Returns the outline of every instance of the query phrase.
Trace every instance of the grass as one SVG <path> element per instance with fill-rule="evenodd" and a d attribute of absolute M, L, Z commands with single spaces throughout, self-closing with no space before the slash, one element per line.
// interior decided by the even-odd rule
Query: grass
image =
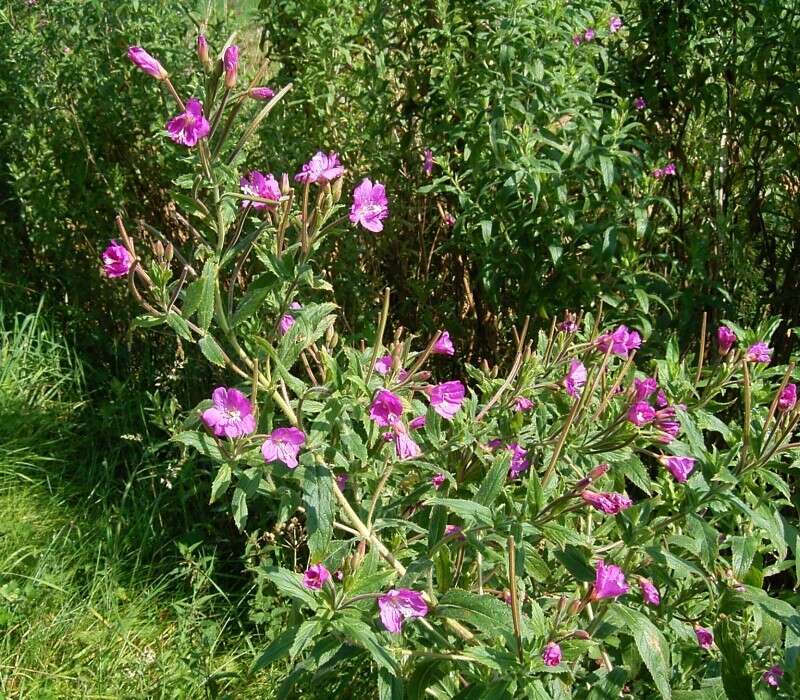
<path fill-rule="evenodd" d="M 127 392 L 118 390 L 115 401 L 86 399 L 84 370 L 63 339 L 50 330 L 39 314 L 11 317 L 0 312 L 0 645 L 0 698 L 272 698 L 285 669 L 278 668 L 253 675 L 249 670 L 258 651 L 269 642 L 264 632 L 249 622 L 246 605 L 249 582 L 226 559 L 225 538 L 214 528 L 216 540 L 209 546 L 209 529 L 197 528 L 203 516 L 191 510 L 204 506 L 204 499 L 164 486 L 159 454 L 142 446 L 158 442 L 146 434 L 139 443 L 119 439 L 120 426 L 138 425 L 146 431 L 139 407 L 120 400 Z M 108 412 L 114 404 L 120 409 L 115 422 Z"/>

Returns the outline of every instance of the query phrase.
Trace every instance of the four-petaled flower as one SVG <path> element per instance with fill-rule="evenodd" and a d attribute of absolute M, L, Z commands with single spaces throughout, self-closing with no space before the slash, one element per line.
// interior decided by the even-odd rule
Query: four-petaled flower
<path fill-rule="evenodd" d="M 157 79 L 162 80 L 167 78 L 168 74 L 159 61 L 142 48 L 138 46 L 131 46 L 128 50 L 127 55 L 137 68 Z"/>
<path fill-rule="evenodd" d="M 278 202 L 281 197 L 280 187 L 278 182 L 271 173 L 265 175 L 259 171 L 254 170 L 240 179 L 240 187 L 243 194 L 271 200 Z M 260 210 L 267 208 L 274 210 L 275 205 L 268 205 L 267 203 L 243 199 L 240 206 L 244 208 L 251 204 L 253 209 Z"/>
<path fill-rule="evenodd" d="M 464 400 L 466 391 L 464 386 L 459 380 L 452 380 L 433 386 L 429 386 L 425 389 L 432 407 L 435 412 L 447 420 L 452 420 L 460 408 Z"/>
<path fill-rule="evenodd" d="M 623 358 L 627 358 L 632 350 L 640 348 L 641 344 L 641 337 L 637 331 L 631 331 L 624 325 L 620 325 L 611 333 L 606 333 L 599 336 L 595 341 L 595 346 L 603 353 L 608 352 L 610 347 L 613 354 Z"/>
<path fill-rule="evenodd" d="M 428 611 L 428 607 L 422 595 L 418 592 L 405 588 L 391 590 L 377 598 L 381 622 L 388 631 L 396 634 L 401 632 L 404 622 L 409 619 L 425 617 Z"/>
<path fill-rule="evenodd" d="M 694 629 L 698 644 L 703 649 L 709 649 L 714 641 L 713 633 L 708 629 L 696 625 Z"/>
<path fill-rule="evenodd" d="M 213 406 L 203 411 L 201 418 L 204 424 L 218 437 L 237 438 L 254 432 L 256 424 L 249 399 L 235 388 L 217 387 L 212 394 Z"/>
<path fill-rule="evenodd" d="M 434 354 L 450 356 L 454 355 L 455 349 L 447 330 L 441 332 L 438 339 L 434 344 L 431 352 Z"/>
<path fill-rule="evenodd" d="M 195 98 L 190 98 L 186 103 L 185 111 L 170 120 L 167 124 L 166 129 L 171 140 L 180 145 L 193 148 L 199 140 L 208 136 L 210 129 L 210 124 L 203 114 L 202 103 Z"/>
<path fill-rule="evenodd" d="M 308 567 L 304 573 L 303 582 L 302 581 L 304 587 L 312 590 L 320 590 L 324 584 L 331 580 L 331 575 L 327 568 L 321 563 L 319 563 Z"/>
<path fill-rule="evenodd" d="M 402 415 L 404 411 L 403 405 L 401 399 L 396 395 L 385 389 L 379 389 L 370 407 L 370 418 L 382 427 L 387 427 L 393 425 Z"/>
<path fill-rule="evenodd" d="M 627 419 L 639 428 L 653 421 L 656 416 L 656 410 L 648 403 L 644 401 L 636 401 L 630 408 L 627 415 Z"/>
<path fill-rule="evenodd" d="M 542 659 L 546 666 L 555 667 L 560 664 L 562 657 L 561 647 L 556 642 L 549 642 L 545 647 L 542 653 Z"/>
<path fill-rule="evenodd" d="M 623 25 L 621 18 L 617 16 L 613 16 L 609 23 L 609 29 L 611 33 L 615 33 L 621 29 Z"/>
<path fill-rule="evenodd" d="M 295 180 L 302 183 L 313 183 L 324 184 L 333 180 L 343 175 L 344 169 L 339 161 L 337 153 L 333 152 L 327 154 L 319 150 L 310 160 L 302 166 L 301 171 L 295 175 Z"/>
<path fill-rule="evenodd" d="M 653 606 L 658 606 L 661 600 L 659 591 L 653 583 L 646 578 L 640 577 L 639 580 L 639 584 L 644 602 Z"/>
<path fill-rule="evenodd" d="M 603 559 L 599 559 L 595 566 L 596 572 L 595 580 L 591 595 L 591 599 L 596 601 L 607 598 L 615 598 L 625 594 L 629 591 L 623 571 L 617 566 L 612 564 L 606 565 Z"/>
<path fill-rule="evenodd" d="M 133 258 L 127 248 L 115 240 L 111 240 L 108 247 L 104 250 L 101 257 L 103 265 L 104 274 L 109 278 L 118 278 L 127 275 L 133 264 Z"/>
<path fill-rule="evenodd" d="M 634 378 L 634 388 L 636 401 L 644 401 L 649 398 L 652 394 L 658 390 L 658 386 L 656 378 L 649 378 L 642 379 Z"/>
<path fill-rule="evenodd" d="M 388 202 L 384 185 L 378 182 L 373 183 L 370 179 L 364 178 L 360 184 L 355 188 L 349 218 L 352 223 L 360 225 L 367 230 L 376 233 L 383 231 L 383 221 L 389 216 Z"/>
<path fill-rule="evenodd" d="M 563 381 L 564 386 L 566 391 L 570 396 L 575 397 L 579 396 L 587 380 L 587 370 L 583 363 L 577 359 L 573 359 L 570 364 L 567 374 Z"/>
<path fill-rule="evenodd" d="M 695 465 L 696 459 L 692 457 L 660 455 L 658 458 L 661 463 L 673 476 L 679 483 L 685 483 L 693 470 Z"/>
<path fill-rule="evenodd" d="M 737 340 L 735 332 L 725 325 L 719 327 L 717 332 L 718 350 L 720 355 L 726 355 Z"/>
<path fill-rule="evenodd" d="M 509 478 L 514 479 L 518 478 L 520 474 L 527 470 L 531 462 L 527 458 L 527 450 L 516 443 L 510 443 L 506 448 L 511 452 L 512 457 L 509 469 Z"/>
<path fill-rule="evenodd" d="M 296 427 L 278 428 L 272 431 L 263 444 L 261 450 L 263 457 L 267 463 L 280 461 L 289 469 L 295 469 L 298 465 L 298 454 L 306 439 L 305 433 Z"/>
<path fill-rule="evenodd" d="M 593 28 L 589 28 L 585 30 L 583 37 L 585 41 L 589 42 L 591 41 L 595 38 L 596 34 L 595 30 Z"/>
<path fill-rule="evenodd" d="M 615 492 L 596 492 L 588 490 L 584 490 L 580 495 L 584 501 L 596 509 L 608 514 L 615 515 L 631 506 L 632 502 L 626 495 Z"/>
<path fill-rule="evenodd" d="M 780 665 L 773 665 L 766 671 L 762 675 L 763 682 L 772 687 L 776 688 L 781 684 L 784 671 Z"/>
<path fill-rule="evenodd" d="M 391 424 L 392 431 L 386 436 L 394 440 L 396 453 L 400 460 L 413 459 L 421 455 L 421 450 L 416 442 L 410 436 L 407 428 L 401 420 L 396 420 Z"/>
<path fill-rule="evenodd" d="M 759 341 L 748 348 L 745 358 L 748 361 L 765 364 L 769 364 L 771 360 L 772 349 L 768 347 L 767 343 L 763 341 Z"/>

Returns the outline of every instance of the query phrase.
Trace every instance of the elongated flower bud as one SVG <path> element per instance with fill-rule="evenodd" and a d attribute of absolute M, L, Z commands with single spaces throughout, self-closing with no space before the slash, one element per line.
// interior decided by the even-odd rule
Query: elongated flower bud
<path fill-rule="evenodd" d="M 138 68 L 144 72 L 159 80 L 163 80 L 167 78 L 168 74 L 159 61 L 142 48 L 137 46 L 131 46 L 128 50 L 127 56 L 134 64 Z"/>
<path fill-rule="evenodd" d="M 197 51 L 199 59 L 204 68 L 209 69 L 211 64 L 209 54 L 209 50 L 207 41 L 204 35 L 200 34 L 197 38 Z"/>
<path fill-rule="evenodd" d="M 236 45 L 230 45 L 225 50 L 223 60 L 223 65 L 225 73 L 225 86 L 230 89 L 236 85 L 239 60 L 239 47 Z"/>
<path fill-rule="evenodd" d="M 257 87 L 254 87 L 249 90 L 248 94 L 251 99 L 262 101 L 267 101 L 271 99 L 274 95 L 274 91 L 270 88 L 266 86 L 261 86 Z"/>

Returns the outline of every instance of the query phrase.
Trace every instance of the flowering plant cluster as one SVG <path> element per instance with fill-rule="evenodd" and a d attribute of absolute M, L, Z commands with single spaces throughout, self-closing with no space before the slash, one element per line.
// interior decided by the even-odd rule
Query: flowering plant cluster
<path fill-rule="evenodd" d="M 126 278 L 132 297 L 144 308 L 138 327 L 167 326 L 219 369 L 220 382 L 188 416 L 174 440 L 197 451 L 213 471 L 210 501 L 229 499 L 236 527 L 253 534 L 269 526 L 268 513 L 302 513 L 306 536 L 301 558 L 289 567 L 262 560 L 255 567 L 261 583 L 276 586 L 298 613 L 258 659 L 257 668 L 290 657 L 296 664 L 286 683 L 297 683 L 358 652 L 371 659 L 383 693 L 441 697 L 591 697 L 590 689 L 669 699 L 678 688 L 740 693 L 793 688 L 800 619 L 791 601 L 767 593 L 769 581 L 796 567 L 797 532 L 788 515 L 794 508 L 785 474 L 798 459 L 795 367 L 773 368 L 768 342 L 777 322 L 749 331 L 728 322 L 710 340 L 704 324 L 696 354 L 681 356 L 672 340 L 665 357 L 635 363 L 648 344 L 639 329 L 606 326 L 601 309 L 555 320 L 535 332 L 526 318 L 514 332 L 515 353 L 509 366 L 465 364 L 446 329 L 426 338 L 389 326 L 391 295 L 387 289 L 370 340 L 357 345 L 343 339 L 345 320 L 331 298 L 334 282 L 325 273 L 325 258 L 337 236 L 391 235 L 390 192 L 371 178 L 358 176 L 346 204 L 347 160 L 324 148 L 280 178 L 243 164 L 244 145 L 290 87 L 239 86 L 245 57 L 231 44 L 214 54 L 207 38 L 199 38 L 197 54 L 205 71 L 205 94 L 184 100 L 159 61 L 137 46 L 128 55 L 138 68 L 167 87 L 179 113 L 167 123 L 165 135 L 191 156 L 175 202 L 185 227 L 185 244 L 177 245 L 147 223 L 117 220 L 117 237 L 101 255 L 109 279 Z M 150 238 L 152 255 L 144 252 L 137 238 Z"/>

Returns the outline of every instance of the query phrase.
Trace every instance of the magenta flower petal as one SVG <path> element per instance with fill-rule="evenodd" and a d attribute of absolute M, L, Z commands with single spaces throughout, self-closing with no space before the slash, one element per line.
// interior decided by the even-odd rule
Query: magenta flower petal
<path fill-rule="evenodd" d="M 636 401 L 630 408 L 627 415 L 629 421 L 638 427 L 641 427 L 653 421 L 656 416 L 656 410 L 648 403 L 644 401 Z"/>
<path fill-rule="evenodd" d="M 516 412 L 526 412 L 532 409 L 534 405 L 533 401 L 525 397 L 521 396 L 517 396 L 514 400 L 513 405 L 513 410 Z"/>
<path fill-rule="evenodd" d="M 596 564 L 596 576 L 594 585 L 591 596 L 592 600 L 599 600 L 607 598 L 615 598 L 627 593 L 629 589 L 625 579 L 625 575 L 619 567 L 615 565 L 608 565 L 601 559 Z"/>
<path fill-rule="evenodd" d="M 792 410 L 797 404 L 797 385 L 792 383 L 788 383 L 779 395 L 777 407 L 782 412 L 787 412 Z"/>
<path fill-rule="evenodd" d="M 258 87 L 254 87 L 250 89 L 248 94 L 252 99 L 260 101 L 267 101 L 274 97 L 275 93 L 272 89 L 266 86 L 260 86 Z"/>
<path fill-rule="evenodd" d="M 622 28 L 623 24 L 621 18 L 617 16 L 613 16 L 609 23 L 609 29 L 611 33 L 616 33 Z"/>
<path fill-rule="evenodd" d="M 304 573 L 303 582 L 303 586 L 311 590 L 319 590 L 323 587 L 325 583 L 331 580 L 331 574 L 323 564 L 319 563 L 308 567 Z"/>
<path fill-rule="evenodd" d="M 464 400 L 466 391 L 464 386 L 459 380 L 453 380 L 426 388 L 426 392 L 432 407 L 435 412 L 447 420 L 452 420 L 455 415 L 461 407 Z"/>
<path fill-rule="evenodd" d="M 449 356 L 453 356 L 455 352 L 454 346 L 449 336 L 449 332 L 445 330 L 441 334 L 431 350 L 432 354 L 444 355 Z"/>
<path fill-rule="evenodd" d="M 658 606 L 661 600 L 659 591 L 652 582 L 645 578 L 639 578 L 639 584 L 644 602 L 653 606 Z"/>
<path fill-rule="evenodd" d="M 349 218 L 352 223 L 360 225 L 367 230 L 377 233 L 383 230 L 383 221 L 389 216 L 388 203 L 384 185 L 378 182 L 374 184 L 366 177 L 355 189 L 353 195 L 353 201 L 350 212 Z"/>
<path fill-rule="evenodd" d="M 718 349 L 720 355 L 726 355 L 730 350 L 737 340 L 736 334 L 728 326 L 720 326 L 717 331 Z"/>
<path fill-rule="evenodd" d="M 265 175 L 259 171 L 252 171 L 240 179 L 240 187 L 243 194 L 254 196 L 275 201 L 279 201 L 281 197 L 281 192 L 279 184 L 272 174 Z M 243 199 L 240 206 L 244 208 L 251 204 L 255 210 L 275 209 L 275 205 L 269 205 L 263 202 L 259 202 Z"/>
<path fill-rule="evenodd" d="M 577 359 L 573 359 L 570 364 L 567 374 L 563 381 L 566 392 L 572 397 L 576 397 L 580 396 L 582 390 L 585 385 L 588 376 L 586 368 L 582 362 Z"/>
<path fill-rule="evenodd" d="M 157 79 L 162 80 L 167 78 L 168 74 L 159 61 L 142 48 L 138 46 L 131 46 L 128 50 L 127 55 L 137 68 Z"/>
<path fill-rule="evenodd" d="M 768 347 L 767 342 L 759 341 L 749 347 L 745 356 L 745 359 L 749 361 L 764 364 L 769 364 L 771 360 L 772 349 Z"/>
<path fill-rule="evenodd" d="M 398 396 L 385 389 L 379 389 L 370 407 L 370 418 L 382 427 L 387 427 L 393 425 L 402 415 L 404 411 L 402 402 Z"/>
<path fill-rule="evenodd" d="M 581 494 L 582 500 L 596 509 L 608 514 L 615 515 L 631 506 L 632 502 L 626 495 L 614 492 L 601 493 L 585 490 Z"/>
<path fill-rule="evenodd" d="M 561 662 L 562 654 L 560 646 L 554 642 L 549 642 L 545 647 L 542 653 L 542 659 L 546 666 L 557 667 Z"/>
<path fill-rule="evenodd" d="M 658 459 L 661 463 L 673 476 L 679 483 L 685 483 L 693 470 L 696 460 L 695 458 L 682 456 L 674 456 L 660 455 Z"/>
<path fill-rule="evenodd" d="M 766 671 L 761 676 L 763 682 L 772 687 L 777 688 L 781 684 L 784 672 L 780 665 L 773 665 Z"/>
<path fill-rule="evenodd" d="M 301 172 L 295 175 L 295 180 L 299 182 L 311 184 L 315 183 L 320 184 L 324 184 L 333 180 L 344 174 L 344 169 L 339 162 L 338 155 L 334 152 L 327 154 L 319 150 L 311 159 L 311 160 L 302 166 Z"/>
<path fill-rule="evenodd" d="M 108 278 L 117 278 L 125 276 L 128 274 L 133 264 L 133 258 L 127 249 L 116 240 L 112 240 L 102 254 L 103 271 Z"/>
<path fill-rule="evenodd" d="M 272 431 L 263 444 L 261 450 L 266 463 L 281 462 L 289 469 L 295 469 L 298 465 L 298 455 L 302 446 L 305 442 L 306 436 L 300 429 L 293 427 L 287 428 L 278 428 Z"/>
<path fill-rule="evenodd" d="M 405 588 L 389 590 L 386 594 L 379 596 L 377 600 L 379 608 L 381 622 L 388 631 L 396 634 L 401 632 L 404 622 L 409 619 L 425 617 L 429 609 L 421 593 Z"/>
<path fill-rule="evenodd" d="M 433 162 L 433 154 L 431 149 L 428 148 L 424 150 L 423 157 L 423 170 L 426 176 L 430 177 L 432 173 L 434 163 Z"/>
<path fill-rule="evenodd" d="M 186 103 L 186 111 L 175 117 L 168 122 L 166 128 L 168 135 L 175 143 L 189 147 L 194 147 L 200 139 L 206 138 L 210 130 L 210 124 L 203 114 L 202 105 L 196 98 L 190 98 Z"/>
<path fill-rule="evenodd" d="M 634 99 L 634 106 L 637 111 L 641 111 L 645 109 L 647 105 L 646 100 L 640 96 Z"/>
<path fill-rule="evenodd" d="M 212 394 L 213 406 L 202 413 L 201 419 L 215 436 L 231 439 L 250 434 L 255 431 L 256 425 L 249 399 L 236 389 L 232 388 L 218 387 Z"/>
<path fill-rule="evenodd" d="M 446 480 L 446 476 L 442 473 L 438 473 L 431 478 L 431 482 L 434 488 L 434 489 L 438 490 Z"/>
<path fill-rule="evenodd" d="M 694 629 L 698 644 L 703 649 L 709 649 L 712 645 L 714 641 L 713 633 L 709 629 L 697 626 Z"/>

